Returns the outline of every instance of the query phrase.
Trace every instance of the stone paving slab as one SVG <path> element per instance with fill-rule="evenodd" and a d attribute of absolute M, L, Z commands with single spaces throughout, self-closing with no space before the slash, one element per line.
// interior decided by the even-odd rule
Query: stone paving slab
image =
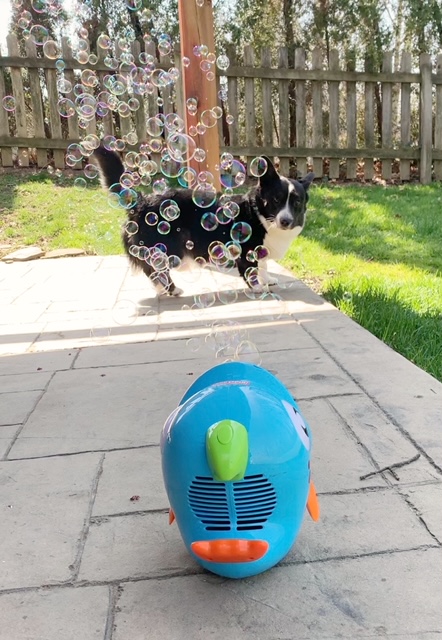
<path fill-rule="evenodd" d="M 24 391 L 26 392 L 0 393 L 0 426 L 5 425 L 18 424 L 24 422 L 27 417 L 29 416 L 36 405 L 42 394 L 42 391 Z"/>
<path fill-rule="evenodd" d="M 70 580 L 75 570 L 75 563 L 81 544 L 84 527 L 102 456 L 98 453 L 81 456 L 62 457 L 40 460 L 31 460 L 0 463 L 0 475 L 2 482 L 2 500 L 0 524 L 0 554 L 1 562 L 0 589 L 37 586 Z"/>
<path fill-rule="evenodd" d="M 442 385 L 428 374 L 417 367 L 410 366 L 410 362 L 342 314 L 332 310 L 318 314 L 313 323 L 309 317 L 309 313 L 304 317 L 302 313 L 294 315 L 312 336 L 320 341 L 321 345 L 334 358 L 338 359 L 343 369 L 350 372 L 354 380 L 358 382 L 370 398 L 374 399 L 400 428 L 407 432 L 414 441 L 442 468 L 442 441 L 440 437 L 440 413 L 442 405 Z"/>
<path fill-rule="evenodd" d="M 282 563 L 326 561 L 337 557 L 350 557 L 410 549 L 427 545 L 434 545 L 435 541 L 418 517 L 409 508 L 402 498 L 390 490 L 340 495 L 324 495 L 319 497 L 321 509 L 321 524 L 313 522 L 307 513 L 299 536 L 294 546 Z"/>
<path fill-rule="evenodd" d="M 16 435 L 21 426 L 22 425 L 12 425 L 10 426 L 0 426 L 0 460 L 6 454 Z"/>
<path fill-rule="evenodd" d="M 352 430 L 356 437 L 368 451 L 380 469 L 392 464 L 405 461 L 416 456 L 420 452 L 412 443 L 392 422 L 388 420 L 378 407 L 365 396 L 330 397 L 329 402 L 348 427 Z M 425 482 L 440 479 L 440 474 L 422 455 L 418 460 L 409 465 L 396 469 L 395 473 L 400 477 L 400 483 Z M 391 474 L 387 474 L 390 484 L 398 482 Z"/>
<path fill-rule="evenodd" d="M 168 526 L 168 514 L 165 512 L 140 515 L 134 514 L 123 517 L 103 518 L 91 526 L 82 559 L 79 579 L 89 581 L 113 581 L 134 578 L 160 577 L 178 573 L 199 572 L 203 571 L 187 552 L 180 537 L 177 526 Z"/>
<path fill-rule="evenodd" d="M 363 488 L 385 486 L 385 480 L 379 476 L 373 476 L 363 481 L 359 477 L 377 469 L 365 454 L 363 449 L 347 428 L 346 430 L 345 424 L 333 410 L 325 399 L 317 399 L 312 401 L 301 400 L 298 405 L 313 431 L 312 460 L 311 464 L 313 480 L 318 491 L 322 493 L 356 490 Z"/>
<path fill-rule="evenodd" d="M 5 393 L 41 390 L 45 389 L 52 376 L 52 372 L 42 371 L 44 370 L 39 370 L 34 373 L 29 373 L 10 375 L 0 375 L 0 394 Z"/>
<path fill-rule="evenodd" d="M 223 640 L 227 637 L 237 640 L 318 639 L 371 637 L 398 638 L 402 640 L 420 640 L 439 637 L 442 619 L 440 600 L 442 585 L 442 554 L 439 548 L 424 551 L 382 555 L 350 560 L 337 560 L 321 563 L 278 567 L 262 575 L 242 581 L 228 581 L 205 575 L 126 583 L 118 602 L 113 640 L 145 640 L 145 629 L 149 628 L 149 640 L 181 640 L 185 638 Z M 428 572 L 421 572 L 422 565 L 428 566 Z M 429 591 L 428 582 L 434 587 Z"/>
<path fill-rule="evenodd" d="M 160 450 L 158 446 L 154 446 L 135 450 L 106 452 L 102 472 L 92 512 L 94 516 L 127 513 L 144 510 L 168 509 L 169 505 L 162 478 Z M 132 496 L 139 496 L 138 500 L 130 501 Z"/>
<path fill-rule="evenodd" d="M 433 536 L 442 544 L 442 521 L 440 509 L 440 505 L 442 505 L 442 484 L 438 483 L 411 487 L 405 489 L 401 489 L 401 493 L 405 496 L 407 500 L 414 508 L 418 517 L 423 521 Z"/>
<path fill-rule="evenodd" d="M 28 421 L 11 451 L 10 458 L 34 457 L 94 450 L 105 450 L 134 447 L 159 443 L 159 434 L 164 421 L 177 404 L 194 377 L 205 370 L 207 364 L 203 361 L 182 361 L 174 364 L 173 374 L 168 363 L 71 370 L 56 372 L 44 396 Z"/>
<path fill-rule="evenodd" d="M 106 626 L 109 598 L 109 589 L 105 587 L 88 587 L 80 589 L 62 589 L 58 588 L 36 591 L 18 592 L 0 595 L 0 640 L 103 640 Z"/>
<path fill-rule="evenodd" d="M 32 373 L 37 372 L 39 374 L 46 371 L 57 371 L 69 369 L 78 353 L 77 349 L 73 350 L 67 350 L 30 354 L 26 353 L 0 358 L 0 376 L 12 376 L 17 374 Z M 0 384 L 4 378 L 0 377 Z"/>

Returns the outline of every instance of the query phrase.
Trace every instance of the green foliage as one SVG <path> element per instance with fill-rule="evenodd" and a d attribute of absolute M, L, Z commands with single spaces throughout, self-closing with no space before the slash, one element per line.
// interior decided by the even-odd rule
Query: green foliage
<path fill-rule="evenodd" d="M 442 306 L 442 228 L 440 224 L 440 212 L 442 201 L 442 185 L 434 185 L 427 187 L 409 186 L 384 189 L 375 187 L 316 188 L 311 191 L 311 205 L 306 228 L 301 236 L 293 245 L 284 263 L 298 276 L 305 280 L 341 310 L 406 357 L 442 381 L 442 335 L 441 328 Z"/>

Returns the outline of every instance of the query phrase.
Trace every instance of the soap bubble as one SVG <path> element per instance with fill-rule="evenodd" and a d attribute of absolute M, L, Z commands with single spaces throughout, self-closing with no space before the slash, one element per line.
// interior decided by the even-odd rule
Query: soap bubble
<path fill-rule="evenodd" d="M 254 250 L 256 257 L 257 260 L 263 260 L 269 257 L 269 250 L 263 245 L 257 245 Z"/>
<path fill-rule="evenodd" d="M 249 340 L 242 340 L 235 350 L 235 359 L 245 362 L 257 365 L 260 365 L 262 361 L 261 355 L 255 343 L 254 343 Z"/>
<path fill-rule="evenodd" d="M 74 186 L 80 189 L 84 189 L 87 187 L 87 183 L 85 179 L 81 177 L 77 177 L 74 181 Z"/>
<path fill-rule="evenodd" d="M 93 179 L 97 177 L 98 175 L 98 169 L 96 165 L 92 164 L 87 164 L 84 169 L 84 173 L 87 178 L 89 179 Z"/>
<path fill-rule="evenodd" d="M 125 3 L 127 7 L 130 11 L 137 11 L 142 8 L 142 0 L 125 0 Z"/>
<path fill-rule="evenodd" d="M 32 14 L 28 11 L 24 10 L 20 15 L 18 20 L 18 24 L 19 28 L 24 29 L 26 29 L 30 24 L 32 20 Z"/>
<path fill-rule="evenodd" d="M 145 216 L 145 221 L 148 226 L 155 226 L 158 222 L 158 215 L 154 212 L 148 212 Z"/>
<path fill-rule="evenodd" d="M 139 228 L 138 224 L 134 221 L 127 221 L 124 227 L 125 233 L 129 236 L 135 235 L 138 232 Z"/>
<path fill-rule="evenodd" d="M 201 218 L 201 226 L 207 231 L 214 231 L 218 226 L 218 222 L 217 218 L 215 214 L 211 212 L 205 212 Z"/>
<path fill-rule="evenodd" d="M 250 172 L 253 176 L 258 178 L 262 176 L 266 173 L 268 165 L 267 160 L 263 157 L 255 157 L 251 162 L 249 168 Z"/>
<path fill-rule="evenodd" d="M 216 60 L 217 67 L 221 70 L 223 71 L 227 70 L 230 64 L 230 60 L 229 59 L 225 54 L 221 54 Z"/>
<path fill-rule="evenodd" d="M 178 161 L 173 159 L 168 152 L 161 157 L 160 165 L 161 171 L 166 177 L 173 178 L 179 177 L 181 173 L 185 170 L 182 163 Z"/>
<path fill-rule="evenodd" d="M 180 209 L 178 205 L 175 200 L 169 199 L 165 199 L 161 204 L 159 208 L 159 213 L 166 221 L 170 221 L 174 220 L 179 217 L 180 213 Z"/>
<path fill-rule="evenodd" d="M 261 287 L 260 286 L 259 279 L 259 272 L 257 267 L 248 267 L 245 272 L 244 277 L 247 283 L 252 289 Z M 261 297 L 261 293 L 260 291 L 260 296 L 258 297 Z"/>
<path fill-rule="evenodd" d="M 207 183 L 203 183 L 198 185 L 193 189 L 192 194 L 192 200 L 198 207 L 203 208 L 207 208 L 213 205 L 216 199 L 217 195 L 216 188 L 211 184 Z"/>
<path fill-rule="evenodd" d="M 230 242 L 230 241 L 225 245 L 226 253 L 227 257 L 231 260 L 236 260 L 241 256 L 242 250 L 241 246 L 236 241 Z"/>
<path fill-rule="evenodd" d="M 152 187 L 153 194 L 154 193 L 158 195 L 162 195 L 167 191 L 168 185 L 167 181 L 161 178 L 159 179 L 154 181 Z"/>
<path fill-rule="evenodd" d="M 32 26 L 30 30 L 30 36 L 32 40 L 36 45 L 41 46 L 44 44 L 48 37 L 48 29 L 42 25 L 36 25 Z"/>
<path fill-rule="evenodd" d="M 165 220 L 163 220 L 158 223 L 157 229 L 159 234 L 165 235 L 169 233 L 171 228 L 171 225 Z"/>
<path fill-rule="evenodd" d="M 126 325 L 133 324 L 138 316 L 138 312 L 137 305 L 133 302 L 129 300 L 118 300 L 115 304 L 112 310 L 112 318 L 115 323 L 119 325 Z"/>
<path fill-rule="evenodd" d="M 287 313 L 286 305 L 285 301 L 278 295 L 274 293 L 268 292 L 264 292 L 261 297 L 260 306 L 260 310 L 261 314 L 271 321 L 276 320 L 280 320 Z"/>
<path fill-rule="evenodd" d="M 256 262 L 257 258 L 256 253 L 254 250 L 249 250 L 246 255 L 246 260 L 250 262 Z"/>
<path fill-rule="evenodd" d="M 182 263 L 181 259 L 176 255 L 172 255 L 168 257 L 169 269 L 178 269 L 181 267 Z"/>
<path fill-rule="evenodd" d="M 199 351 L 201 346 L 201 342 L 199 338 L 191 338 L 186 341 L 186 347 L 193 353 L 195 353 Z"/>
<path fill-rule="evenodd" d="M 9 95 L 6 95 L 2 100 L 2 105 L 5 110 L 9 112 L 11 112 L 15 111 L 16 107 L 16 101 L 14 97 Z"/>
<path fill-rule="evenodd" d="M 57 88 L 59 92 L 63 94 L 67 94 L 71 92 L 72 90 L 72 83 L 68 80 L 63 77 L 58 79 L 57 84 Z"/>
<path fill-rule="evenodd" d="M 242 222 L 237 222 L 233 224 L 230 232 L 231 238 L 236 242 L 243 243 L 250 239 L 252 232 L 252 228 L 248 223 Z"/>
<path fill-rule="evenodd" d="M 194 242 L 190 240 L 186 241 L 185 245 L 188 250 L 192 250 L 194 247 Z"/>
<path fill-rule="evenodd" d="M 217 123 L 217 117 L 213 110 L 214 109 L 205 109 L 201 114 L 201 122 L 205 127 L 209 128 L 214 127 Z"/>
<path fill-rule="evenodd" d="M 226 159 L 221 159 L 220 172 L 220 181 L 223 187 L 230 188 L 235 188 L 244 184 L 246 177 L 246 171 L 244 165 L 237 160 L 233 160 L 228 165 Z"/>
<path fill-rule="evenodd" d="M 233 289 L 231 290 L 223 290 L 218 292 L 218 297 L 219 301 L 223 304 L 231 304 L 236 302 L 238 297 L 238 293 L 237 290 Z"/>
<path fill-rule="evenodd" d="M 188 168 L 183 170 L 178 177 L 178 181 L 181 186 L 185 188 L 192 188 L 196 185 L 197 179 L 196 171 L 192 168 Z"/>
<path fill-rule="evenodd" d="M 216 299 L 215 294 L 211 291 L 205 288 L 201 293 L 194 296 L 194 300 L 197 307 L 201 309 L 211 307 L 215 303 Z"/>
<path fill-rule="evenodd" d="M 59 45 L 53 40 L 46 40 L 43 45 L 43 52 L 45 56 L 49 59 L 58 59 L 61 55 L 61 51 Z"/>
<path fill-rule="evenodd" d="M 170 156 L 175 160 L 185 163 L 193 158 L 196 147 L 196 143 L 191 137 L 186 134 L 180 133 L 174 133 L 167 138 L 167 145 Z"/>
<path fill-rule="evenodd" d="M 105 50 L 106 50 L 110 49 L 112 45 L 112 41 L 110 37 L 105 33 L 103 33 L 98 36 L 97 41 L 97 45 L 101 48 Z"/>
<path fill-rule="evenodd" d="M 146 122 L 146 130 L 148 135 L 154 137 L 161 136 L 164 128 L 164 124 L 160 118 L 156 116 L 148 118 Z"/>
<path fill-rule="evenodd" d="M 44 13 L 48 8 L 48 4 L 47 0 L 32 0 L 31 5 L 32 3 L 32 7 L 36 13 Z"/>
<path fill-rule="evenodd" d="M 137 203 L 138 199 L 138 195 L 134 189 L 128 188 L 122 188 L 119 194 L 119 205 L 126 209 L 130 209 L 134 207 Z"/>

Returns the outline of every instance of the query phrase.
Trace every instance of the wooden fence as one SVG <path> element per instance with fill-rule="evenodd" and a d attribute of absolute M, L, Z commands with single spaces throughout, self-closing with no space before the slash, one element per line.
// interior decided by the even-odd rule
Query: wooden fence
<path fill-rule="evenodd" d="M 303 49 L 296 49 L 293 66 L 289 66 L 287 48 L 279 49 L 277 61 L 273 63 L 270 50 L 264 49 L 257 60 L 251 47 L 246 46 L 241 60 L 229 51 L 230 65 L 226 70 L 218 70 L 216 81 L 224 97 L 222 118 L 218 121 L 221 149 L 248 160 L 263 154 L 279 158 L 282 171 L 287 173 L 291 164 L 302 176 L 310 164 L 318 177 L 327 174 L 330 179 L 363 177 L 370 181 L 376 173 L 387 180 L 396 177 L 405 181 L 416 175 L 425 183 L 442 179 L 442 53 L 434 63 L 428 54 L 421 54 L 419 69 L 413 72 L 411 53 L 402 53 L 399 72 L 393 70 L 392 52 L 384 53 L 382 72 L 374 72 L 368 59 L 359 71 L 354 59 L 340 60 L 338 51 L 330 51 L 328 69 L 318 49 L 308 56 Z M 30 159 L 40 168 L 51 162 L 56 168 L 64 168 L 66 148 L 89 134 L 117 136 L 125 140 L 130 132 L 136 133 L 137 145 L 146 139 L 146 119 L 158 114 L 175 112 L 183 117 L 185 108 L 180 80 L 174 86 L 156 87 L 153 93 L 136 96 L 139 106 L 135 111 L 127 109 L 124 116 L 116 110 L 109 110 L 101 116 L 96 113 L 82 121 L 77 112 L 67 119 L 59 115 L 59 98 L 75 99 L 74 92 L 59 94 L 57 81 L 60 77 L 55 60 L 37 56 L 36 45 L 29 39 L 26 44 L 26 57 L 20 56 L 16 37 L 12 34 L 7 37 L 8 55 L 0 55 L 0 103 L 7 94 L 15 98 L 15 110 L 9 112 L 0 106 L 0 141 L 1 163 L 3 167 L 13 166 L 15 159 L 22 166 L 29 166 Z M 70 47 L 68 39 L 63 38 L 61 46 L 65 67 L 63 77 L 75 86 L 85 69 L 93 69 L 99 81 L 99 86 L 86 89 L 92 94 L 99 92 L 106 74 L 113 73 L 105 62 L 106 51 L 99 49 L 97 62 L 80 64 Z M 155 44 L 133 41 L 131 51 L 137 62 L 142 49 L 156 57 Z M 168 70 L 173 62 L 167 55 L 156 58 L 157 66 Z M 174 61 L 176 67 L 181 69 L 181 60 L 176 49 Z M 120 101 L 127 101 L 131 96 L 127 94 L 118 96 Z M 118 49 L 113 53 L 117 58 L 122 54 Z"/>

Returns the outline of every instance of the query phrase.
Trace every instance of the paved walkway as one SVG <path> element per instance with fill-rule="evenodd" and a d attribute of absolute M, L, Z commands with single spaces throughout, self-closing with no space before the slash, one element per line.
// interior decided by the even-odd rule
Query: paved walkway
<path fill-rule="evenodd" d="M 92 257 L 0 265 L 1 326 L 0 391 L 0 640 L 273 640 L 351 638 L 440 639 L 442 635 L 442 436 L 442 385 L 391 350 L 279 268 L 282 300 L 249 300 L 241 291 L 235 304 L 220 304 L 235 297 L 239 279 L 207 273 L 178 274 L 176 281 L 186 291 L 183 299 L 155 299 L 143 275 L 131 275 L 124 257 Z M 314 432 L 312 472 L 320 497 L 322 520 L 315 524 L 306 517 L 298 541 L 281 565 L 262 575 L 242 581 L 228 581 L 202 571 L 186 553 L 176 527 L 168 527 L 167 502 L 161 479 L 158 443 L 161 425 L 195 376 L 239 348 L 245 356 L 274 372 L 293 392 Z M 410 465 L 361 480 L 360 476 L 419 455 Z M 215 305 L 210 306 L 212 290 L 219 291 Z"/>

